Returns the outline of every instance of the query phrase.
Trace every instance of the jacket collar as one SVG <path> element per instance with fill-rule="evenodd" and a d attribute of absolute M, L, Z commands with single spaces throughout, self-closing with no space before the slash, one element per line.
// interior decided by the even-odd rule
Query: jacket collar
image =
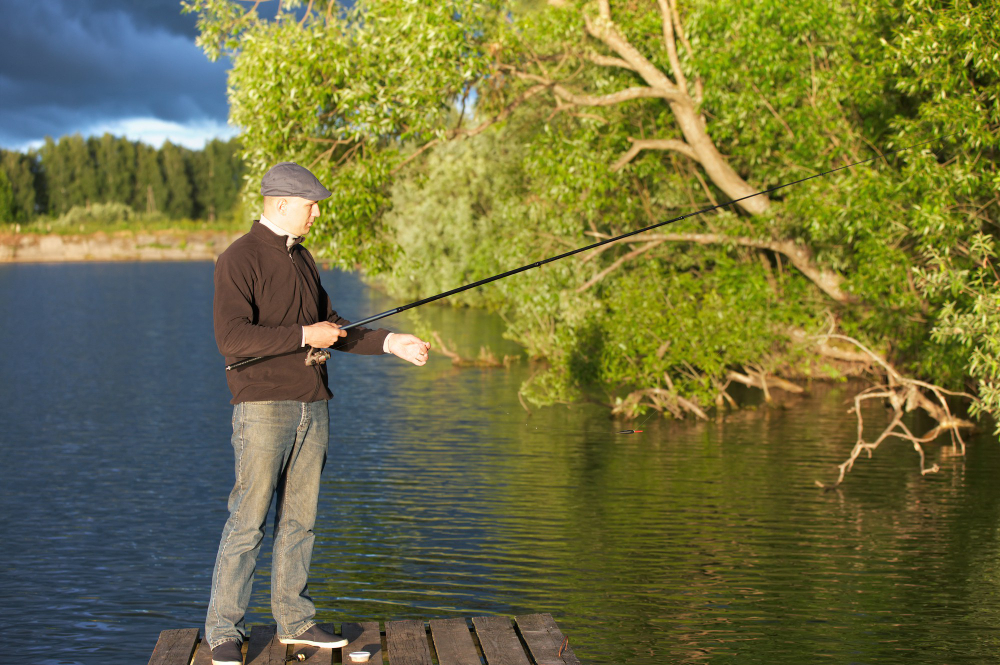
<path fill-rule="evenodd" d="M 287 246 L 286 235 L 280 235 L 274 232 L 258 220 L 254 220 L 250 230 L 250 234 L 267 244 L 283 251 L 290 251 L 292 248 Z M 293 247 L 301 242 L 303 238 L 299 237 L 294 240 Z"/>

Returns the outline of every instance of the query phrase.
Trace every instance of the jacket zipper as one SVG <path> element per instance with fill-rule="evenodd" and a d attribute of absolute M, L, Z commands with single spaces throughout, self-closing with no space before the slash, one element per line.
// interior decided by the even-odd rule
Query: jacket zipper
<path fill-rule="evenodd" d="M 304 279 L 298 266 L 294 260 L 292 253 L 292 247 L 287 248 L 287 253 L 294 270 L 298 284 L 304 295 L 306 295 L 308 291 L 305 287 L 303 280 Z M 321 391 L 321 369 L 319 365 L 314 365 L 314 375 L 316 379 L 315 389 L 314 387 L 313 397 L 316 397 Z"/>

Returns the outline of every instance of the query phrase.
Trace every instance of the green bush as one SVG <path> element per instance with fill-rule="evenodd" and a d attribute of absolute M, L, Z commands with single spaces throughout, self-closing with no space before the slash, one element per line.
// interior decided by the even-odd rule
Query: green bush
<path fill-rule="evenodd" d="M 89 226 L 95 224 L 113 224 L 132 221 L 138 216 L 131 207 L 122 203 L 113 202 L 92 204 L 88 206 L 74 206 L 57 218 L 52 224 L 53 228 L 69 228 L 81 225 Z"/>

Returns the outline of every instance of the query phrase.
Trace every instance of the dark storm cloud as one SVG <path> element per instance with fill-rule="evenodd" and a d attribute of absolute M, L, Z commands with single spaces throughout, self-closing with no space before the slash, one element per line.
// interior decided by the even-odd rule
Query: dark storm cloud
<path fill-rule="evenodd" d="M 226 62 L 210 63 L 194 44 L 195 16 L 180 14 L 180 2 L 167 0 L 16 0 L 7 3 L 0 27 L 0 146 L 15 147 L 48 135 L 56 137 L 122 119 L 144 117 L 185 124 L 195 122 L 226 122 Z"/>

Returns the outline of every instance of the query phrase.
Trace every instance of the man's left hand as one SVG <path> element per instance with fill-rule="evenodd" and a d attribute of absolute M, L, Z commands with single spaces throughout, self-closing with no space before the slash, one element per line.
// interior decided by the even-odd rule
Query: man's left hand
<path fill-rule="evenodd" d="M 389 352 L 398 357 L 419 366 L 423 366 L 427 361 L 429 354 L 430 344 L 413 335 L 409 334 L 394 333 L 389 339 L 387 346 Z"/>

